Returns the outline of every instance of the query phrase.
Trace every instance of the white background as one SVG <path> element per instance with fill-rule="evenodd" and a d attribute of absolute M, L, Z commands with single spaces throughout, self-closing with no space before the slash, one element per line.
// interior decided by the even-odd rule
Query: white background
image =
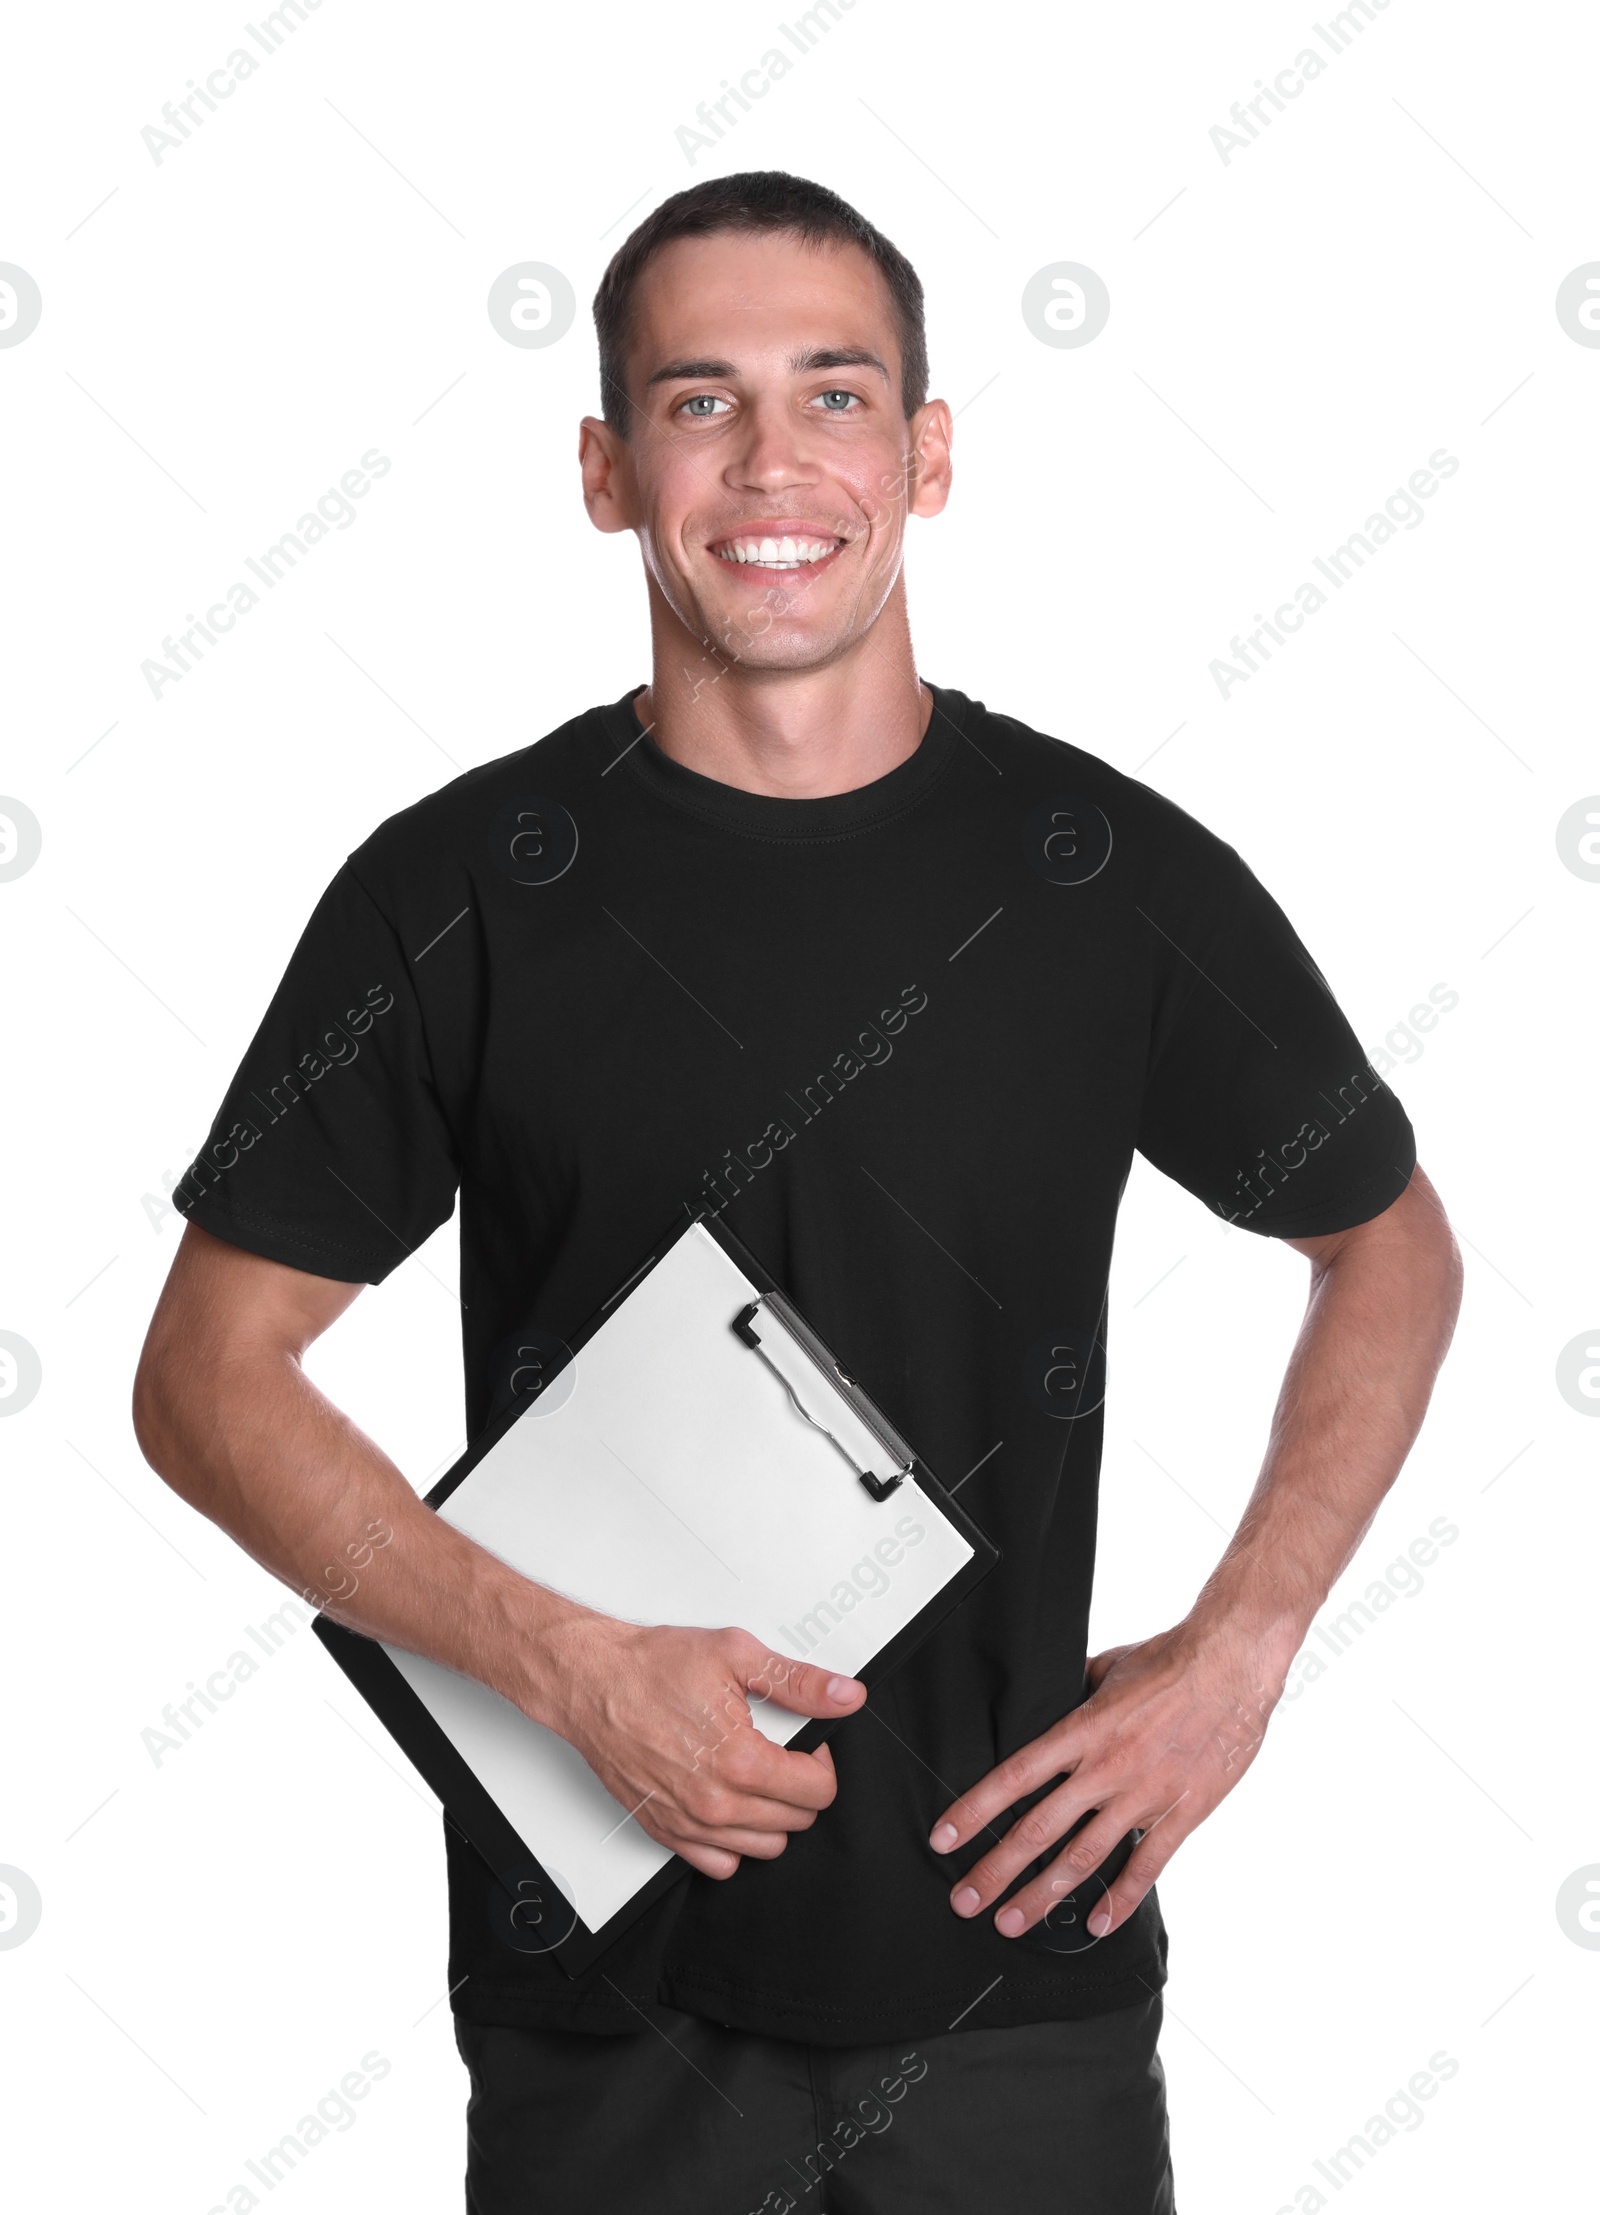
<path fill-rule="evenodd" d="M 19 2205 L 205 2213 L 369 2050 L 392 2071 L 280 2191 L 296 2209 L 459 2207 L 466 2083 L 450 2038 L 439 1816 L 306 1631 L 158 1768 L 140 1736 L 280 1603 L 279 1587 L 144 1469 L 126 1411 L 139 1340 L 180 1231 L 163 1187 L 188 1161 L 320 888 L 385 814 L 648 675 L 635 548 L 587 528 L 575 478 L 576 419 L 596 404 L 588 297 L 630 224 L 697 175 L 790 167 L 842 190 L 912 256 L 928 288 L 934 385 L 959 410 L 955 499 L 911 536 L 911 600 L 923 671 L 1140 773 L 1235 843 L 1285 905 L 1372 1050 L 1440 983 L 1460 998 L 1392 1076 L 1467 1251 L 1466 1306 L 1425 1434 L 1327 1617 L 1443 1515 L 1460 1537 L 1276 1719 L 1256 1769 L 1162 1881 L 1173 1950 L 1166 2049 L 1183 2215 L 1260 2215 L 1346 2196 L 1364 2210 L 1576 2204 L 1597 1958 L 1557 1925 L 1557 1886 L 1599 1858 L 1589 1640 L 1595 1429 L 1556 1390 L 1557 1354 L 1600 1320 L 1584 1077 L 1593 1080 L 1595 886 L 1561 863 L 1556 822 L 1600 785 L 1592 685 L 1598 351 L 1573 342 L 1553 312 L 1557 284 L 1600 253 L 1588 13 L 1395 2 L 1226 165 L 1207 134 L 1313 40 L 1310 10 L 917 8 L 863 0 L 694 167 L 674 132 L 775 42 L 778 11 L 437 9 L 327 0 L 189 140 L 154 163 L 139 133 L 242 40 L 242 12 L 222 6 L 27 11 L 9 33 L 0 251 L 42 288 L 40 327 L 1 357 L 8 697 L 1 787 L 40 819 L 42 858 L 0 892 L 7 1082 L 0 1323 L 39 1351 L 43 1389 L 6 1424 L 3 1862 L 38 1884 L 43 1922 L 0 1960 L 1 2154 Z M 1185 1610 L 1247 1494 L 1304 1292 L 1298 1257 L 1222 1225 L 1141 1164 L 1129 1189 L 1112 1296 L 1112 1380 L 1096 1643 L 1150 1633 Z M 318 1347 L 314 1372 L 423 1486 L 461 1445 L 454 1230 L 445 1230 Z M 139 669 L 372 446 L 393 460 L 357 515 L 157 701 Z M 1224 701 L 1207 667 L 1442 446 L 1460 469 L 1306 628 Z M 1088 263 L 1110 287 L 1110 324 L 1082 350 L 1043 346 L 1020 316 L 1023 284 L 1057 260 Z M 550 349 L 508 346 L 485 314 L 490 282 L 524 259 L 568 273 L 580 318 Z M 1460 2070 L 1340 2195 L 1313 2169 L 1442 2049 Z"/>

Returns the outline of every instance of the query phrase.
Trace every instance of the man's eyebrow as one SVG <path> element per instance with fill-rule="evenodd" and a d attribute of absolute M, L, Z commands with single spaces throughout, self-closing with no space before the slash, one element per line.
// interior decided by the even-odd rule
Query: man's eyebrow
<path fill-rule="evenodd" d="M 809 348 L 791 356 L 788 367 L 797 374 L 838 368 L 863 367 L 873 369 L 888 383 L 891 377 L 883 361 L 869 349 L 852 347 Z M 655 370 L 647 380 L 647 388 L 666 382 L 735 378 L 738 373 L 736 366 L 728 361 L 707 358 L 672 360 Z"/>
<path fill-rule="evenodd" d="M 683 359 L 669 362 L 653 372 L 647 381 L 647 387 L 670 381 L 728 378 L 737 374 L 733 364 L 725 361 L 709 359 Z"/>
<path fill-rule="evenodd" d="M 798 373 L 838 368 L 865 367 L 875 369 L 886 383 L 890 381 L 889 372 L 882 360 L 868 349 L 856 347 L 811 349 L 790 357 L 790 368 Z"/>

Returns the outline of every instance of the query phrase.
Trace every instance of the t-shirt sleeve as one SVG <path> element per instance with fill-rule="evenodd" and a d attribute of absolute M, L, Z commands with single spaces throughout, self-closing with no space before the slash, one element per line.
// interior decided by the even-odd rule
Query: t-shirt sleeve
<path fill-rule="evenodd" d="M 350 1282 L 377 1284 L 452 1214 L 458 1180 L 456 1149 L 434 1084 L 421 1012 L 397 934 L 348 863 L 320 899 L 202 1148 L 172 1196 L 179 1211 L 226 1242 L 309 1273 Z"/>
<path fill-rule="evenodd" d="M 1194 929 L 1190 946 L 1168 941 L 1160 950 L 1156 972 L 1171 979 L 1154 1026 L 1137 1146 L 1147 1159 L 1231 1222 L 1269 1236 L 1310 1237 L 1345 1229 L 1379 1214 L 1403 1193 L 1417 1161 L 1412 1126 L 1398 1098 L 1376 1074 L 1318 968 L 1276 902 L 1232 849 L 1226 848 L 1234 878 L 1231 899 L 1221 886 L 1212 930 Z"/>

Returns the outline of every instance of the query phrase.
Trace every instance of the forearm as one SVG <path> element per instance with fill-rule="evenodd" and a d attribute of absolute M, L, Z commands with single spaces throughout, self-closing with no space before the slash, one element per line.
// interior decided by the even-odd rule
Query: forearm
<path fill-rule="evenodd" d="M 341 1622 L 485 1682 L 541 1721 L 557 1725 L 561 1652 L 593 1612 L 534 1584 L 452 1528 L 421 1501 L 397 1466 L 311 1382 L 292 1352 L 252 1346 L 178 1364 L 169 1358 L 142 1375 L 135 1423 L 146 1456 L 168 1484 L 288 1586 Z"/>
<path fill-rule="evenodd" d="M 1327 1593 L 1356 1550 L 1417 1435 L 1454 1326 L 1460 1293 L 1460 1257 L 1436 1198 L 1420 1171 L 1406 1200 L 1315 1262 L 1306 1314 L 1285 1375 L 1260 1475 L 1239 1527 L 1191 1614 L 1191 1627 L 1253 1642 L 1280 1680 Z"/>
<path fill-rule="evenodd" d="M 359 1294 L 356 1281 L 314 1276 L 251 1254 L 190 1224 L 152 1322 L 134 1388 L 134 1426 L 145 1456 L 170 1486 L 284 1582 L 345 1625 L 481 1681 L 572 1743 L 610 1795 L 655 1839 L 711 1877 L 727 1878 L 747 1854 L 771 1859 L 832 1800 L 836 1782 L 826 1748 L 802 1756 L 772 1743 L 754 1723 L 751 1695 L 806 1716 L 836 1719 L 859 1706 L 866 1688 L 817 1666 L 782 1658 L 739 1627 L 688 1629 L 635 1624 L 578 1604 L 524 1577 L 465 1537 L 418 1498 L 398 1467 L 304 1375 L 302 1355 Z"/>
<path fill-rule="evenodd" d="M 995 1927 L 1010 1937 L 1037 1923 L 1133 1830 L 1139 1842 L 1087 1922 L 1095 1939 L 1126 1922 L 1184 1838 L 1206 1818 L 1249 1768 L 1311 1618 L 1363 1536 L 1414 1440 L 1453 1329 L 1459 1298 L 1460 1258 L 1433 1189 L 1419 1169 L 1391 1209 L 1348 1232 L 1293 1243 L 1312 1260 L 1313 1278 L 1307 1310 L 1284 1380 L 1261 1473 L 1235 1536 L 1185 1622 L 1136 1644 L 1107 1650 L 1090 1661 L 1091 1696 L 1058 1724 L 1002 1761 L 937 1822 L 929 1842 L 941 1853 L 976 1839 L 1037 1786 L 1053 1787 L 956 1883 L 951 1906 L 965 1917 L 992 1907 L 1045 1843 L 1072 1838 L 1058 1859 L 1004 1903 Z"/>

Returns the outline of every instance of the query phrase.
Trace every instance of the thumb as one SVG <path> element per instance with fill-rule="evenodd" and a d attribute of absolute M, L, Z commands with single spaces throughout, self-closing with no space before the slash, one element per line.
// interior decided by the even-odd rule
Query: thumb
<path fill-rule="evenodd" d="M 815 1718 L 833 1718 L 856 1711 L 866 1700 L 866 1687 L 855 1678 L 757 1648 L 754 1661 L 739 1673 L 750 1697 L 769 1700 L 788 1711 Z"/>

